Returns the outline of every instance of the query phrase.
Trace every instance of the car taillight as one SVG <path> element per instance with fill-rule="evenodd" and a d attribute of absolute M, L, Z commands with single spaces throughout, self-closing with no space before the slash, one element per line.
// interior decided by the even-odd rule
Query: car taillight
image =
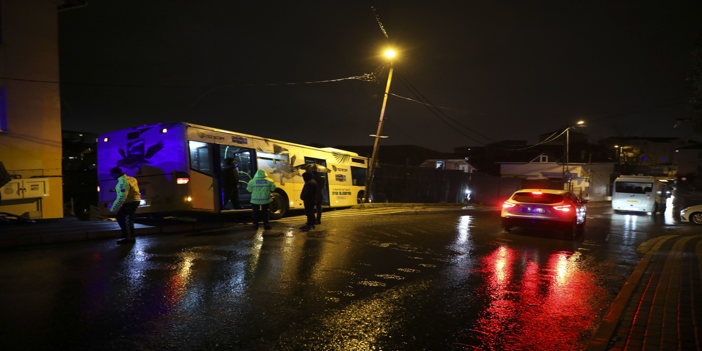
<path fill-rule="evenodd" d="M 176 183 L 181 185 L 184 184 L 188 184 L 190 179 L 188 178 L 177 178 Z"/>
<path fill-rule="evenodd" d="M 553 206 L 553 209 L 558 211 L 566 213 L 572 211 L 572 209 L 573 209 L 571 205 L 556 205 L 558 206 Z"/>
<path fill-rule="evenodd" d="M 507 209 L 512 208 L 516 206 L 516 205 L 517 204 L 507 201 L 503 203 L 503 206 L 502 204 L 503 209 Z"/>

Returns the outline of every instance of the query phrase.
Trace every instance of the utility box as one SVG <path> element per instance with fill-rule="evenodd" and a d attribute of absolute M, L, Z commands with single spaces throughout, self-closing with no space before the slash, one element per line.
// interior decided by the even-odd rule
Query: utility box
<path fill-rule="evenodd" d="M 26 179 L 13 179 L 0 188 L 0 201 L 11 200 L 18 200 L 25 199 L 40 198 L 49 196 L 49 183 L 48 178 L 30 178 Z"/>

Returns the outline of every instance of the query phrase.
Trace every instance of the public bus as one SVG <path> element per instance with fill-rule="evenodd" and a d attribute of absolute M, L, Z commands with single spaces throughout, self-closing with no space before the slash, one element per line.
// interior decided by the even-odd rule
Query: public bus
<path fill-rule="evenodd" d="M 664 210 L 666 194 L 662 191 L 664 188 L 663 183 L 655 177 L 650 176 L 624 175 L 616 178 L 613 183 L 612 190 L 612 207 L 614 211 L 631 212 L 642 212 L 652 214 Z"/>
<path fill-rule="evenodd" d="M 323 180 L 324 207 L 348 207 L 360 202 L 364 198 L 368 159 L 353 152 L 331 148 L 318 148 L 225 130 L 184 122 L 174 122 L 148 125 L 110 132 L 99 136 L 97 149 L 98 157 L 99 209 L 102 214 L 109 214 L 109 205 L 117 198 L 114 190 L 117 181 L 110 176 L 109 169 L 119 166 L 126 174 L 137 178 L 142 198 L 137 214 L 169 214 L 193 212 L 221 213 L 238 210 L 229 208 L 224 198 L 223 170 L 226 160 L 236 159 L 239 178 L 238 191 L 241 208 L 250 208 L 250 194 L 245 187 L 258 169 L 263 169 L 275 183 L 276 188 L 270 210 L 273 219 L 282 218 L 289 209 L 304 209 L 303 203 L 299 196 L 304 184 L 302 172 L 311 165 Z"/>

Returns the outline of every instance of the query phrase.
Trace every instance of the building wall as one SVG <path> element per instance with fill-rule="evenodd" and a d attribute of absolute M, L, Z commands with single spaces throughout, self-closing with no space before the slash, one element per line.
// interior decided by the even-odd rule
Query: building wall
<path fill-rule="evenodd" d="M 58 25 L 57 0 L 0 0 L 0 87 L 4 88 L 6 96 L 5 113 L 7 129 L 0 132 L 0 158 L 9 174 L 16 178 L 45 178 L 48 186 L 47 196 L 15 200 L 0 200 L 0 211 L 37 218 L 63 218 L 62 197 L 62 179 L 61 158 L 62 154 L 59 87 Z"/>
<path fill-rule="evenodd" d="M 677 151 L 676 155 L 676 159 L 678 166 L 677 170 L 679 175 L 702 174 L 702 147 L 698 148 L 682 148 Z"/>
<path fill-rule="evenodd" d="M 614 163 L 601 163 L 581 164 L 568 164 L 568 171 L 570 174 L 571 182 L 569 190 L 581 197 L 590 201 L 607 201 L 611 184 L 610 179 L 614 170 Z M 562 180 L 564 168 L 562 164 L 553 162 L 531 162 L 527 163 L 504 163 L 500 164 L 500 173 L 503 178 L 515 178 L 522 179 L 523 186 L 531 186 L 536 182 L 541 181 L 553 188 L 558 184 L 558 180 Z M 566 190 L 566 185 L 561 188 Z M 552 181 L 547 184 L 546 181 Z"/>

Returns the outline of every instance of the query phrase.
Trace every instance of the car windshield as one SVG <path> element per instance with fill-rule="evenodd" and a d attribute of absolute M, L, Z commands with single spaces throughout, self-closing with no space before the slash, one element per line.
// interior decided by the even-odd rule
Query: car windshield
<path fill-rule="evenodd" d="M 530 203 L 540 203 L 545 204 L 562 202 L 564 198 L 563 195 L 557 194 L 546 193 L 534 192 L 519 192 L 514 194 L 512 198 L 514 201 Z"/>

